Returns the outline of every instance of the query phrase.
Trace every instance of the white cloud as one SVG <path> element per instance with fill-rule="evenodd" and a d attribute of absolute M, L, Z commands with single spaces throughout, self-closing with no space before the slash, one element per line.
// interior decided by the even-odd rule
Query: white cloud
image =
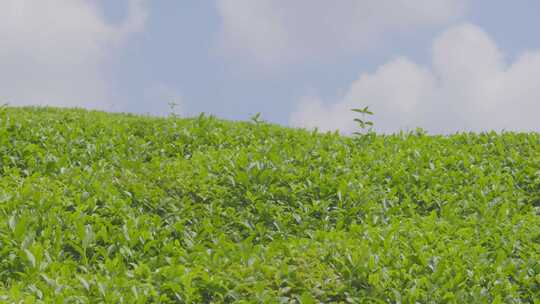
<path fill-rule="evenodd" d="M 143 5 L 143 0 L 129 0 L 129 15 L 121 25 L 113 25 L 108 23 L 96 1 L 80 0 L 1 0 L 0 5 L 0 68 L 0 100 L 4 100 L 13 105 L 22 105 L 33 104 L 63 106 L 83 106 L 92 108 L 109 109 L 108 88 L 103 69 L 117 48 L 133 33 L 141 30 L 144 26 L 146 15 Z"/>
<path fill-rule="evenodd" d="M 513 62 L 507 63 L 502 52 L 482 29 L 469 23 L 450 28 L 435 39 L 432 49 L 432 64 L 427 67 L 421 66 L 405 58 L 397 58 L 383 65 L 371 74 L 363 74 L 353 83 L 343 98 L 334 103 L 326 104 L 315 97 L 301 100 L 296 111 L 290 116 L 290 122 L 293 126 L 308 127 L 318 127 L 322 130 L 334 130 L 338 129 L 344 133 L 350 133 L 356 129 L 350 109 L 368 104 L 375 113 L 373 118 L 377 131 L 390 132 L 421 127 L 431 132 L 448 133 L 464 130 L 478 131 L 487 130 L 507 130 L 536 131 L 540 129 L 540 51 L 533 51 L 522 54 Z"/>
<path fill-rule="evenodd" d="M 445 23 L 461 15 L 464 11 L 467 0 L 345 0 L 336 1 L 316 0 L 217 0 L 218 10 L 222 19 L 222 26 L 220 38 L 221 45 L 226 52 L 242 56 L 249 55 L 259 63 L 270 65 L 285 63 L 300 59 L 313 59 L 328 55 L 352 53 L 372 47 L 383 34 L 390 31 L 411 31 L 419 27 Z"/>

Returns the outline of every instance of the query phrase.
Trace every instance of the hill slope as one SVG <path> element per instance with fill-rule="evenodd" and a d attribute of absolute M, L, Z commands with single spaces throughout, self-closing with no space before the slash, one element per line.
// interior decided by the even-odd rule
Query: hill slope
<path fill-rule="evenodd" d="M 358 139 L 284 128 L 264 123 L 230 122 L 208 117 L 188 119 L 165 119 L 87 111 L 46 108 L 4 108 L 0 112 L 0 301 L 33 301 L 132 303 L 273 302 L 290 303 L 342 302 L 359 303 L 391 302 L 530 303 L 540 298 L 540 134 L 460 134 L 444 137 L 421 134 L 369 135 Z"/>

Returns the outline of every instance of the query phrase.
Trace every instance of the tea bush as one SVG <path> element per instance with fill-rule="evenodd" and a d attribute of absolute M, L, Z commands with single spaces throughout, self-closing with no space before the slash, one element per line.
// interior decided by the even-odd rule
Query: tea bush
<path fill-rule="evenodd" d="M 464 133 L 447 136 L 433 136 L 421 131 L 388 135 L 369 133 L 354 138 L 281 127 L 263 122 L 230 122 L 202 115 L 197 118 L 158 118 L 72 109 L 7 107 L 0 112 L 0 301 L 15 303 L 393 303 L 540 303 L 540 133 Z"/>

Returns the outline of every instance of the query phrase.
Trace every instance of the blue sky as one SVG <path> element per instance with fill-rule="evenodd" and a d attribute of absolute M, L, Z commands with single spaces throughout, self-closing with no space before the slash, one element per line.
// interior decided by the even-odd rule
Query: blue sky
<path fill-rule="evenodd" d="M 540 131 L 540 61 L 540 36 L 535 32 L 540 26 L 540 1 L 436 0 L 344 0 L 339 2 L 318 0 L 299 0 L 294 2 L 282 0 L 151 1 L 147 0 L 2 0 L 0 7 L 0 99 L 13 105 L 37 104 L 72 107 L 79 106 L 106 110 L 164 115 L 170 112 L 168 101 L 175 100 L 179 105 L 176 111 L 185 116 L 206 112 L 228 119 L 245 120 L 259 111 L 265 120 L 285 125 L 348 132 L 354 131 L 353 115 L 349 108 L 367 105 L 374 110 L 376 129 L 382 132 L 393 132 L 421 127 L 433 133 L 493 130 Z"/>

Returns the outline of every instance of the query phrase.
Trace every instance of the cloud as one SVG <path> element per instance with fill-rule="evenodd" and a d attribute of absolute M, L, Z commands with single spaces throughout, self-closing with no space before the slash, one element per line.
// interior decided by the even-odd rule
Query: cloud
<path fill-rule="evenodd" d="M 113 55 L 115 50 L 134 33 L 143 29 L 146 18 L 143 0 L 129 0 L 128 17 L 119 25 L 108 24 L 96 1 L 80 0 L 2 0 L 0 4 L 0 85 L 0 99 L 8 102 L 12 105 L 26 105 L 30 104 L 62 106 L 82 106 L 92 108 L 111 109 L 108 97 L 109 88 L 104 73 L 104 68 Z"/>
<path fill-rule="evenodd" d="M 412 129 L 419 127 L 435 133 L 449 133 L 466 130 L 470 131 L 499 130 L 540 131 L 540 121 L 537 116 L 540 112 L 540 51 L 531 51 L 523 53 L 512 62 L 507 62 L 503 53 L 486 33 L 480 28 L 471 24 L 463 24 L 450 28 L 434 40 L 432 48 L 432 61 L 430 66 L 421 66 L 406 58 L 396 58 L 382 65 L 372 73 L 361 74 L 359 78 L 353 82 L 345 95 L 334 103 L 326 103 L 316 97 L 307 97 L 299 101 L 297 109 L 290 117 L 290 122 L 293 126 L 310 128 L 317 127 L 321 130 L 339 130 L 344 133 L 350 133 L 356 129 L 350 109 L 367 105 L 376 113 L 373 118 L 377 130 L 381 132 L 395 132 L 401 129 Z"/>
<path fill-rule="evenodd" d="M 330 2 L 323 0 L 257 0 L 218 0 L 217 5 L 222 22 L 220 37 L 220 45 L 226 53 L 238 55 L 244 57 L 248 55 L 257 62 L 268 65 L 287 63 L 301 59 L 312 59 L 338 54 L 353 54 L 371 47 L 379 41 L 384 33 L 403 30 L 412 31 L 420 27 L 443 24 L 461 15 L 464 11 L 467 0 L 343 0 Z"/>

